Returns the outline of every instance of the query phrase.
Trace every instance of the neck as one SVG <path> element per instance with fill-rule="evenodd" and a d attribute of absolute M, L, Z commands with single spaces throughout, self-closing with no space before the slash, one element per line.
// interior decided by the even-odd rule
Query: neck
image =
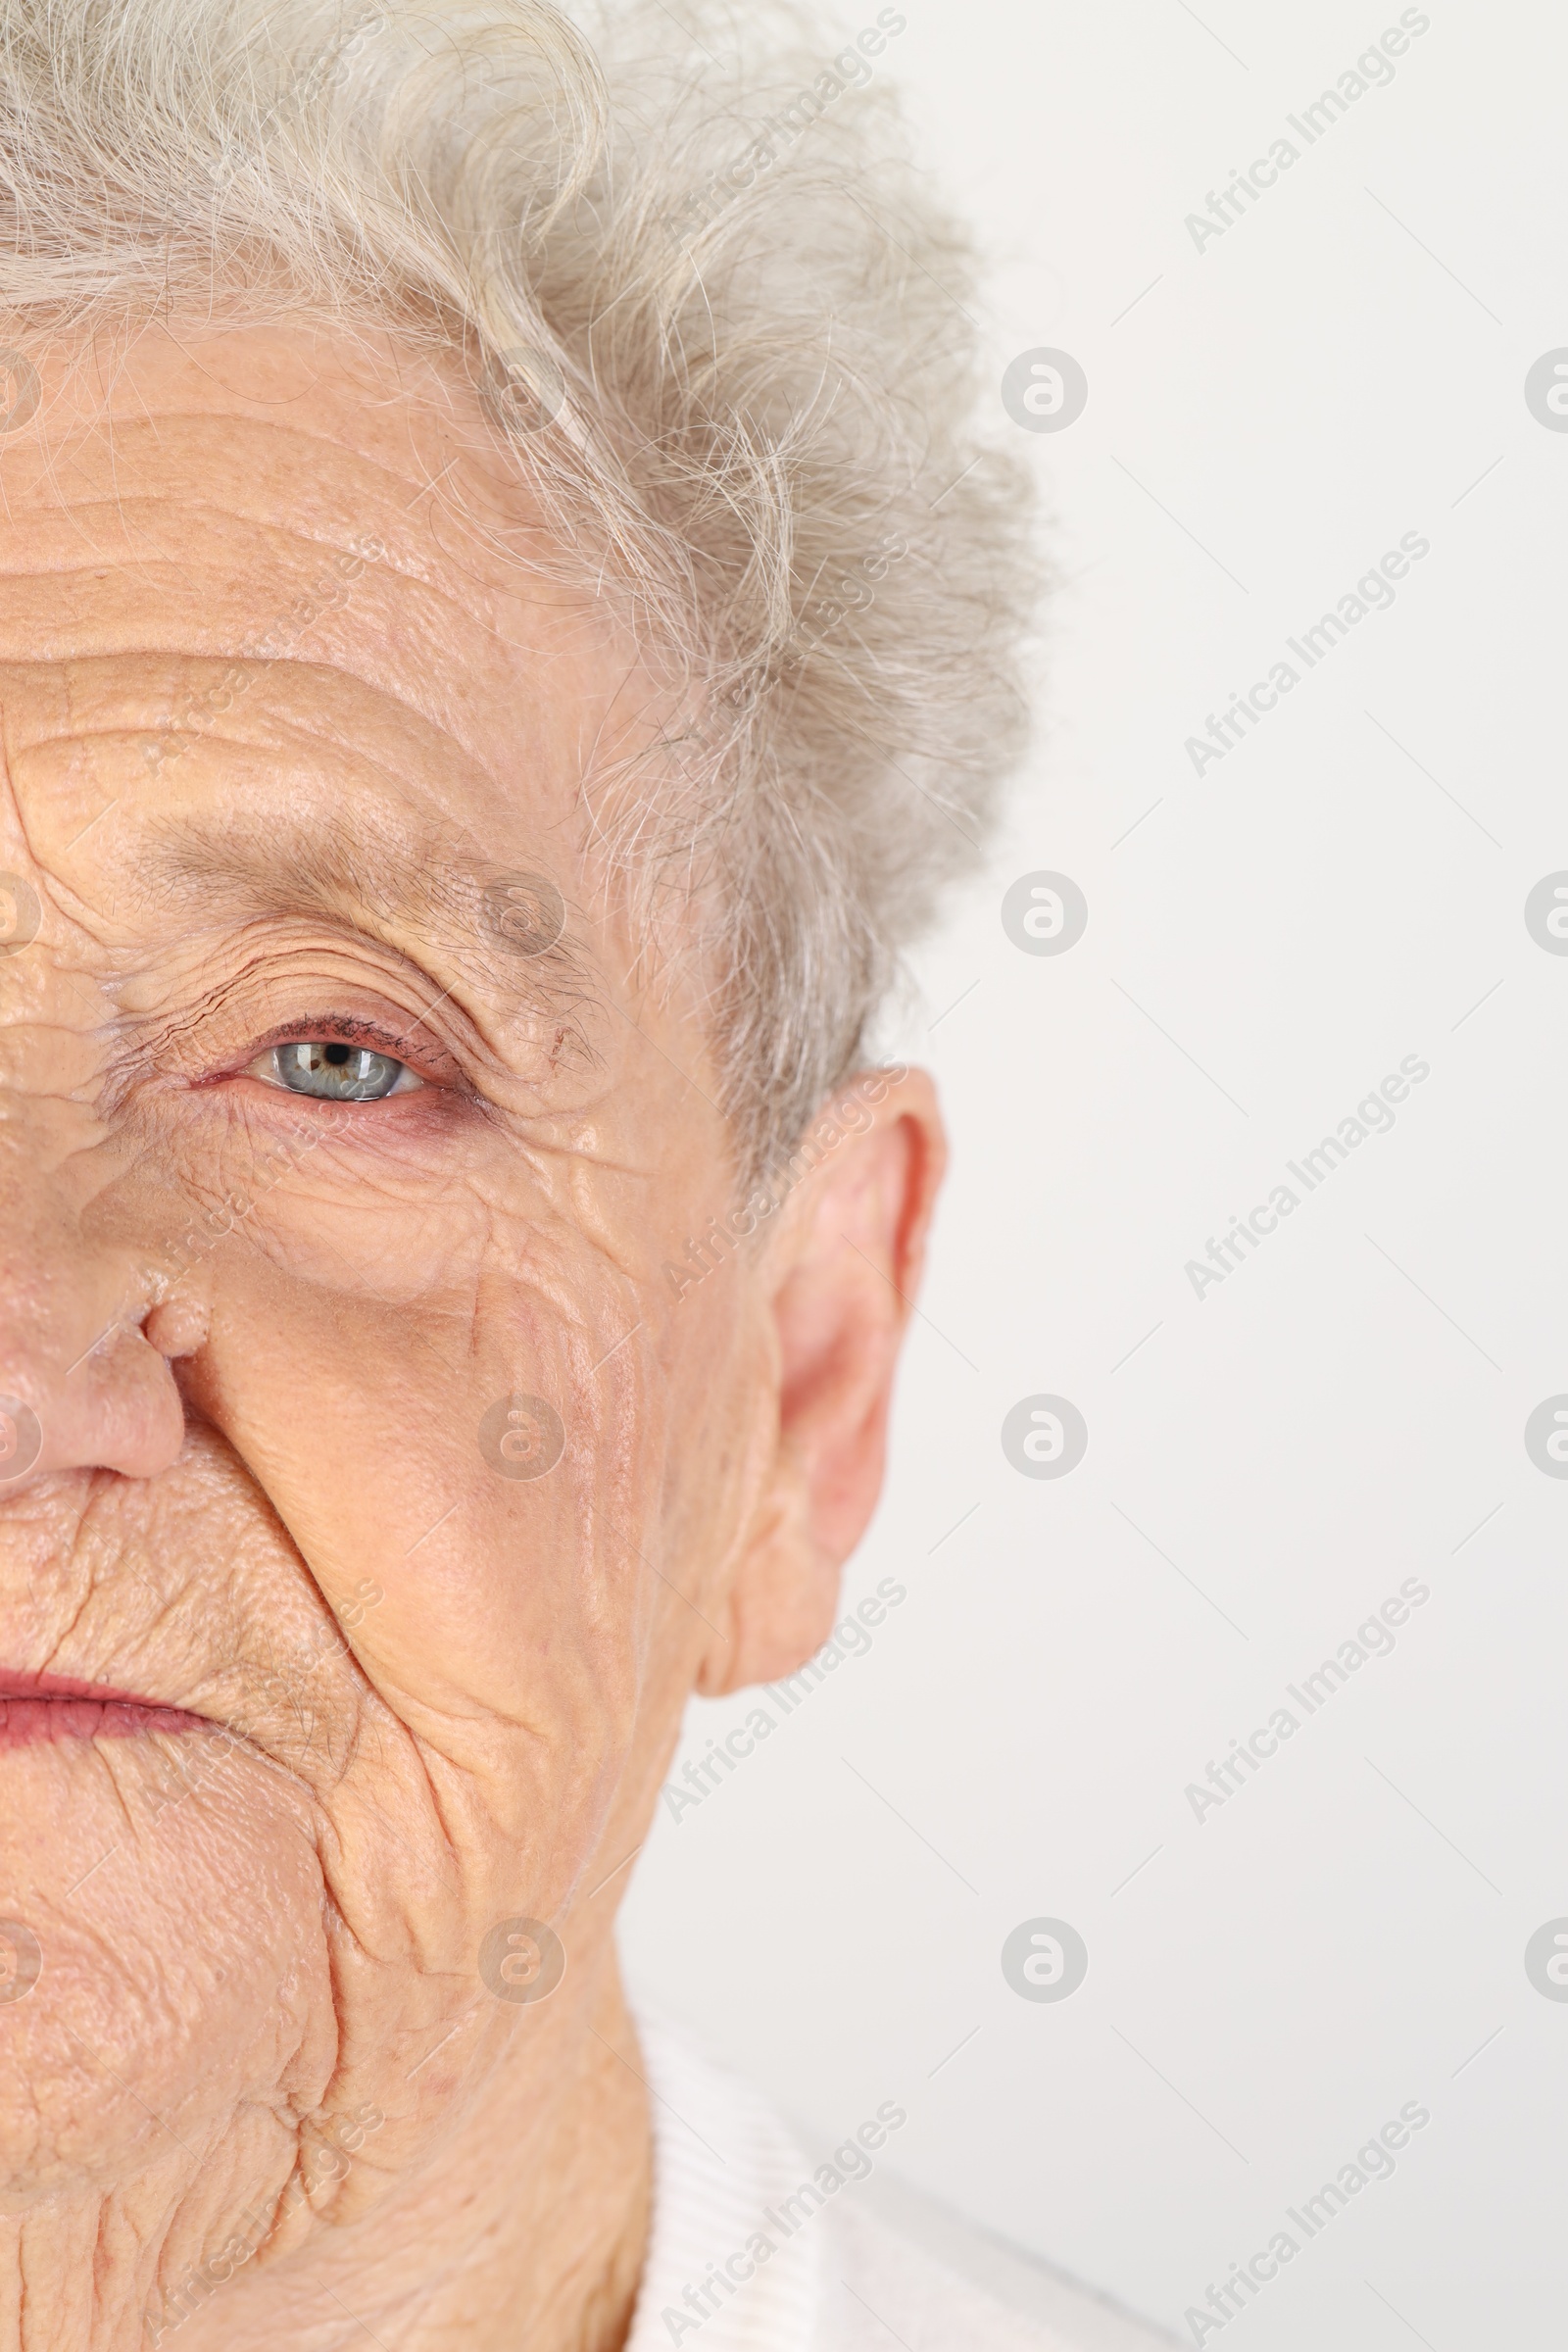
<path fill-rule="evenodd" d="M 642 2060 L 612 1959 L 596 1980 L 513 2011 L 503 2024 L 501 2050 L 439 2141 L 350 2228 L 330 2231 L 232 2285 L 181 2330 L 172 2352 L 270 2352 L 281 2342 L 314 2352 L 360 2352 L 369 2334 L 390 2349 L 416 2342 L 422 2352 L 619 2352 L 629 2328 L 647 2238 L 652 2180 L 651 2136 Z"/>

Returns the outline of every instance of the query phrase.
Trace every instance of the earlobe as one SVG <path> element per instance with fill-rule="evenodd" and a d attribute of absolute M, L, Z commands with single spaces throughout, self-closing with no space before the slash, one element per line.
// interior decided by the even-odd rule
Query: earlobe
<path fill-rule="evenodd" d="M 833 1111 L 849 1098 L 866 1106 L 866 1081 L 840 1090 L 813 1127 L 836 1137 L 791 1195 L 771 1300 L 777 1361 L 776 1441 L 766 1478 L 728 1589 L 725 1640 L 705 1658 L 698 1687 L 710 1695 L 793 1671 L 827 1638 L 835 1612 L 841 1567 L 866 1528 L 880 1492 L 894 1376 L 920 1271 L 947 1151 L 934 1087 L 924 1072 L 901 1072 L 861 1126 L 851 1126 Z"/>
<path fill-rule="evenodd" d="M 839 1583 L 839 1564 L 814 1541 L 807 1483 L 793 1459 L 781 1449 L 728 1589 L 717 1636 L 706 1648 L 694 1684 L 701 1696 L 715 1696 L 790 1673 L 819 1646 L 833 1618 Z"/>

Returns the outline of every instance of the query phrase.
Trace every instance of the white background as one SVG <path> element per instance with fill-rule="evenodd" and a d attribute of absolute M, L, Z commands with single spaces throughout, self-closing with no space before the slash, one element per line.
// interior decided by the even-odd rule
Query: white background
<path fill-rule="evenodd" d="M 1088 370 L 1089 408 L 1065 432 L 1017 436 L 1038 467 L 1060 573 L 1036 751 L 999 857 L 919 965 L 924 1004 L 897 1039 L 937 1070 L 956 1147 L 927 1289 L 902 1379 L 887 1500 L 847 1580 L 851 1600 L 891 1575 L 908 1593 L 873 1638 L 703 1805 L 660 1824 L 626 1910 L 633 1985 L 707 2036 L 808 2124 L 841 2136 L 891 2096 L 910 2112 L 892 2160 L 917 2184 L 1171 2328 L 1401 2107 L 1418 2100 L 1432 2122 L 1232 2324 L 1242 2352 L 1459 2352 L 1560 2341 L 1568 2012 L 1526 1981 L 1526 1938 L 1568 1907 L 1565 1483 L 1526 1456 L 1526 1414 L 1568 1384 L 1563 1208 L 1568 965 L 1526 933 L 1526 892 L 1568 860 L 1561 720 L 1566 434 L 1538 424 L 1522 397 L 1530 363 L 1568 340 L 1562 132 L 1568 20 L 1548 6 L 1433 3 L 1430 30 L 1227 234 L 1198 250 L 1183 222 L 1399 18 L 1397 6 L 1178 0 L 916 0 L 884 64 L 904 84 L 925 155 L 1001 264 L 984 328 L 993 380 L 1027 347 L 1065 347 Z M 1183 744 L 1408 531 L 1432 553 L 1227 759 L 1196 775 Z M 1241 1792 L 1198 1822 L 1183 1791 L 1411 1576 L 1432 1597 Z M 1241 1269 L 1197 1298 L 1184 1267 L 1411 1054 L 1432 1075 Z M 1088 1457 L 1060 1481 L 1021 1478 L 1001 1451 L 1004 1413 L 1038 1391 L 1068 1396 L 1088 1419 Z M 1000 925 L 1004 889 L 1034 868 L 1065 870 L 1088 896 L 1088 933 L 1060 957 L 1023 955 Z M 1007 1932 L 1040 1914 L 1067 1918 L 1089 1944 L 1088 1981 L 1060 2004 L 1019 1999 L 999 1965 Z M 747 1711 L 746 1699 L 693 1708 L 686 1754 Z"/>

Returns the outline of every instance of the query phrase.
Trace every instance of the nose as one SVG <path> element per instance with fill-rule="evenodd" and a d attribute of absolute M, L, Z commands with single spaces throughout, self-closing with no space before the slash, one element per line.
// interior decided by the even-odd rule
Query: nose
<path fill-rule="evenodd" d="M 150 1259 L 93 1230 L 91 1214 L 79 1215 L 19 1132 L 0 1129 L 0 1504 L 48 1475 L 85 1468 L 110 1469 L 129 1477 L 148 1478 L 172 1464 L 182 1445 L 185 1416 L 170 1357 L 189 1351 L 190 1326 L 155 1303 L 157 1284 Z"/>

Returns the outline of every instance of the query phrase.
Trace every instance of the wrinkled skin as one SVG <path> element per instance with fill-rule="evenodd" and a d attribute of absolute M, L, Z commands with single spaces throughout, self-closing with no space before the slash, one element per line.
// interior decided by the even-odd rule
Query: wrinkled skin
<path fill-rule="evenodd" d="M 888 1394 L 943 1148 L 928 1084 L 911 1074 L 795 1190 L 746 1251 L 680 1295 L 662 1270 L 732 1197 L 699 972 L 641 955 L 595 857 L 584 785 L 653 737 L 660 692 L 596 598 L 510 564 L 470 518 L 505 512 L 514 552 L 530 527 L 496 427 L 466 384 L 382 345 L 347 351 L 302 321 L 282 329 L 142 333 L 112 370 L 92 349 L 40 350 L 41 404 L 0 446 L 0 867 L 26 885 L 0 976 L 0 1394 L 26 1406 L 0 1492 L 0 1670 L 56 1676 L 184 1713 L 11 1706 L 0 1760 L 0 1914 L 26 1930 L 0 1945 L 0 2352 L 348 2346 L 503 2352 L 620 2342 L 645 2243 L 650 2169 L 646 2092 L 615 1972 L 611 1927 L 690 1691 L 791 1670 L 826 1634 L 839 1567 L 875 1501 Z M 278 1081 L 300 1040 L 377 1053 L 412 1076 L 377 1101 L 325 1101 Z M 564 1450 L 542 1476 L 501 1476 L 480 1425 L 514 1393 L 557 1408 Z M 529 955 L 485 912 L 487 877 L 546 874 L 567 913 L 557 947 Z M 486 1935 L 517 1917 L 548 1924 L 566 1965 L 548 1998 L 497 1996 L 536 1965 L 526 1939 L 481 1973 Z"/>

